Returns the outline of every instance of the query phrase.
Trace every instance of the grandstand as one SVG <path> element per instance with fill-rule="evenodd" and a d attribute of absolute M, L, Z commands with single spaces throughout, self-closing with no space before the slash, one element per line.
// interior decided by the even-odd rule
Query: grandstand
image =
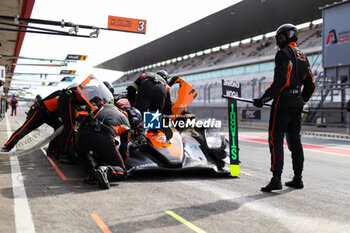
<path fill-rule="evenodd" d="M 169 73 L 181 75 L 191 73 L 197 73 L 203 70 L 216 70 L 223 67 L 233 67 L 237 64 L 241 63 L 248 64 L 258 63 L 255 61 L 268 61 L 273 60 L 277 49 L 274 38 L 273 37 L 269 37 L 258 40 L 249 39 L 250 42 L 243 44 L 244 43 L 235 44 L 233 43 L 225 47 L 225 45 L 219 47 L 217 51 L 213 50 L 201 51 L 190 57 L 190 55 L 185 55 L 180 61 L 176 60 L 168 64 L 157 66 L 152 68 L 144 67 L 140 70 L 127 72 L 120 78 L 113 83 L 115 86 L 119 86 L 131 80 L 141 72 L 148 70 L 148 71 L 160 69 L 166 69 Z M 299 30 L 299 41 L 298 45 L 300 49 L 305 50 L 308 54 L 320 53 L 322 45 L 321 24 L 318 24 L 311 27 Z"/>
<path fill-rule="evenodd" d="M 260 96 L 273 80 L 274 62 L 274 56 L 277 50 L 274 37 L 263 38 L 256 40 L 249 38 L 247 43 L 233 43 L 228 46 L 223 45 L 216 49 L 198 52 L 191 57 L 190 55 L 184 56 L 181 60 L 177 59 L 168 64 L 152 67 L 145 67 L 140 70 L 125 73 L 122 77 L 112 83 L 117 91 L 122 91 L 142 73 L 148 71 L 154 72 L 160 69 L 166 70 L 172 75 L 179 76 L 192 85 L 198 91 L 198 96 L 191 105 L 192 111 L 203 117 L 209 116 L 224 120 L 226 115 L 224 113 L 226 104 L 226 100 L 221 97 L 221 79 L 228 79 L 238 81 L 242 84 L 242 97 L 252 99 Z M 321 59 L 322 39 L 322 24 L 312 25 L 299 30 L 299 46 L 306 54 L 311 64 L 313 73 L 316 75 L 322 73 Z M 209 104 L 217 110 L 206 109 Z M 242 107 L 245 106 L 244 102 L 238 104 Z M 268 117 L 267 113 L 264 116 L 266 121 Z M 176 95 L 175 91 L 172 91 L 172 96 Z"/>
<path fill-rule="evenodd" d="M 204 85 L 202 84 L 220 83 L 222 78 L 226 78 L 241 82 L 243 86 L 249 86 L 249 83 L 254 83 L 256 79 L 265 78 L 261 84 L 261 89 L 273 80 L 274 58 L 277 48 L 273 37 L 257 40 L 249 39 L 250 42 L 243 44 L 231 45 L 226 48 L 222 46 L 216 51 L 212 50 L 199 52 L 192 57 L 188 56 L 172 63 L 150 68 L 145 67 L 140 71 L 127 72 L 119 79 L 112 83 L 119 90 L 123 89 L 140 75 L 140 73 L 148 71 L 155 71 L 161 69 L 167 70 L 172 75 L 176 75 L 181 77 L 192 85 Z M 321 25 L 319 24 L 311 27 L 305 28 L 299 31 L 299 47 L 305 51 L 310 61 L 314 68 L 312 72 L 316 73 L 320 72 L 321 57 L 320 55 L 322 44 L 321 29 Z M 243 97 L 251 98 L 260 94 L 258 89 L 254 91 L 253 95 L 251 88 L 242 92 Z"/>
<path fill-rule="evenodd" d="M 169 49 L 167 52 L 174 57 L 163 61 L 158 54 L 150 57 L 148 65 L 136 66 L 142 64 L 148 64 L 143 61 L 138 60 L 136 54 L 141 54 L 154 45 L 165 44 L 171 40 L 167 36 L 104 63 L 98 66 L 104 68 L 113 68 L 125 71 L 124 75 L 113 83 L 117 91 L 122 91 L 143 72 L 162 69 L 166 70 L 172 75 L 179 76 L 192 85 L 198 91 L 198 96 L 191 105 L 191 111 L 201 117 L 215 117 L 222 120 L 226 119 L 226 100 L 221 97 L 221 79 L 228 79 L 238 81 L 242 84 L 242 97 L 251 99 L 260 96 L 273 80 L 274 62 L 274 56 L 277 50 L 273 31 L 283 22 L 280 15 L 271 15 L 272 19 L 276 21 L 275 25 L 262 31 L 259 27 L 253 28 L 248 32 L 241 32 L 250 36 L 244 38 L 238 36 L 232 38 L 239 39 L 228 43 L 227 38 L 221 38 L 222 43 L 210 48 L 194 51 L 191 47 L 187 47 L 188 53 L 177 56 L 179 54 Z M 319 91 L 325 83 L 323 75 L 322 58 L 322 22 L 319 8 L 327 3 L 331 3 L 334 1 L 308 1 L 304 4 L 310 4 L 309 13 L 314 16 L 307 19 L 301 14 L 294 13 L 292 23 L 296 24 L 299 30 L 298 46 L 308 57 L 317 87 L 316 91 L 306 107 L 311 110 L 309 115 L 304 119 L 310 123 L 317 123 L 317 112 L 321 105 L 326 107 L 328 102 L 334 103 L 340 101 L 343 106 L 344 93 L 338 90 L 325 93 Z M 266 1 L 247 0 L 230 7 L 229 11 L 234 12 L 243 7 L 252 8 L 263 5 Z M 344 113 L 329 113 L 327 123 L 345 124 Z M 172 38 L 195 29 L 198 23 L 191 25 L 169 35 Z M 262 121 L 268 121 L 268 108 L 262 111 Z M 239 102 L 239 108 L 253 108 L 245 103 Z M 268 2 L 278 7 L 279 2 L 275 0 L 269 0 Z M 215 15 L 200 21 L 209 22 Z M 208 46 L 215 45 L 208 39 Z M 178 44 L 178 50 L 182 49 L 181 44 Z M 216 14 L 223 14 L 224 10 Z M 193 45 L 194 41 L 187 43 Z M 301 6 L 295 6 L 295 10 Z M 242 20 L 246 16 L 240 16 Z M 172 91 L 173 97 L 176 91 Z M 284 1 L 290 3 L 295 1 Z M 262 14 L 258 11 L 257 15 Z M 246 19 L 241 21 L 246 22 Z"/>

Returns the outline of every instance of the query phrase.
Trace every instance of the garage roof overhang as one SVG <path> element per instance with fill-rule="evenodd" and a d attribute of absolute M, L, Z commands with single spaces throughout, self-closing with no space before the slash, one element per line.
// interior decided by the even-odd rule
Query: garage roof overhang
<path fill-rule="evenodd" d="M 20 52 L 22 44 L 24 39 L 25 33 L 23 32 L 6 31 L 0 30 L 0 44 L 1 42 L 0 50 L 0 54 L 18 56 Z M 30 18 L 34 4 L 35 0 L 20 0 L 18 1 L 0 0 L 0 15 L 16 16 Z M 14 72 L 16 61 L 17 63 L 17 58 L 10 58 L 0 57 L 0 66 L 6 66 L 6 72 L 11 74 Z M 11 82 L 12 76 L 8 75 L 5 79 L 5 93 L 7 93 Z M 7 28 L 10 26 L 1 25 L 1 27 Z"/>

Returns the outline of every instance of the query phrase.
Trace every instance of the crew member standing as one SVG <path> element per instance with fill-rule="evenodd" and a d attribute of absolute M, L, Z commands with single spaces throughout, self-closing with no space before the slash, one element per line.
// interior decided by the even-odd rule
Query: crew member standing
<path fill-rule="evenodd" d="M 12 117 L 14 113 L 16 117 L 17 112 L 18 100 L 14 94 L 10 102 L 10 104 L 12 109 L 11 111 L 11 115 Z"/>
<path fill-rule="evenodd" d="M 304 54 L 297 47 L 298 34 L 295 26 L 291 24 L 283 24 L 277 29 L 275 38 L 279 49 L 275 57 L 275 63 L 274 78 L 273 82 L 261 98 L 254 99 L 254 106 L 258 107 L 262 107 L 264 103 L 273 99 L 272 107 L 270 112 L 269 129 L 269 145 L 271 156 L 271 170 L 273 176 L 270 182 L 267 186 L 261 188 L 261 191 L 269 192 L 273 190 L 277 190 L 282 189 L 281 175 L 282 173 L 284 160 L 283 143 L 284 135 L 288 132 L 292 159 L 294 175 L 292 181 L 284 183 L 287 186 L 297 188 L 303 188 L 304 186 L 302 179 L 304 156 L 300 137 L 301 123 L 301 115 L 304 105 L 310 98 L 316 86 L 313 79 L 308 60 Z"/>
<path fill-rule="evenodd" d="M 69 151 L 69 146 L 72 145 L 73 131 L 76 120 L 75 116 L 76 110 L 79 106 L 85 105 L 86 103 L 77 90 L 77 87 L 73 86 L 66 89 L 62 90 L 57 102 L 59 115 L 61 117 L 63 124 L 63 130 L 59 138 L 58 145 L 59 143 L 58 150 L 59 148 L 58 154 L 58 158 L 60 162 L 70 164 L 75 163 L 75 156 Z"/>

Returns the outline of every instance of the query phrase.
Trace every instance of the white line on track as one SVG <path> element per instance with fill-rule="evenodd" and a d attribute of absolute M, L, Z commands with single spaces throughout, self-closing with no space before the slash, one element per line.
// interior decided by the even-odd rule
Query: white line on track
<path fill-rule="evenodd" d="M 12 185 L 14 200 L 14 204 L 15 224 L 17 233 L 35 233 L 35 229 L 26 193 L 24 185 L 21 171 L 19 162 L 16 156 L 10 158 L 11 168 Z M 12 135 L 10 125 L 7 114 L 6 113 L 6 117 L 7 135 L 9 139 Z"/>

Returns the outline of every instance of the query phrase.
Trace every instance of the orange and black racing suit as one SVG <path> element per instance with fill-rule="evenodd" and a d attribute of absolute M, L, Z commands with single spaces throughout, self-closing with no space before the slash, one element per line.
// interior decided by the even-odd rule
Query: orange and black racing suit
<path fill-rule="evenodd" d="M 64 127 L 59 139 L 59 153 L 67 155 L 69 154 L 69 145 L 71 144 L 73 133 L 74 126 L 76 121 L 75 117 L 76 109 L 79 106 L 86 104 L 86 103 L 78 92 L 76 86 L 71 88 L 62 90 L 60 95 L 58 99 L 58 111 L 63 123 Z"/>
<path fill-rule="evenodd" d="M 284 160 L 283 145 L 284 134 L 288 133 L 293 164 L 293 168 L 295 175 L 300 176 L 303 170 L 304 155 L 300 137 L 301 123 L 301 114 L 303 109 L 303 105 L 309 100 L 316 86 L 313 80 L 313 76 L 311 72 L 309 63 L 306 57 L 297 47 L 297 43 L 293 42 L 284 48 L 278 51 L 275 57 L 275 61 L 274 80 L 270 87 L 267 89 L 262 97 L 263 101 L 266 102 L 273 99 L 269 123 L 269 145 L 271 156 L 271 169 L 273 175 L 280 176 L 282 172 Z"/>
<path fill-rule="evenodd" d="M 31 107 L 27 115 L 26 121 L 24 122 L 22 126 L 15 131 L 7 142 L 4 146 L 4 149 L 7 149 L 9 151 L 15 146 L 17 142 L 32 131 L 39 127 L 45 123 L 54 128 L 54 130 L 60 127 L 62 123 L 59 118 L 58 114 L 57 103 L 58 97 L 62 91 L 56 91 L 51 94 L 45 98 L 33 105 Z M 57 138 L 51 141 L 48 148 L 48 153 L 55 153 L 57 148 Z"/>
<path fill-rule="evenodd" d="M 129 154 L 128 145 L 129 147 L 130 133 L 130 125 L 127 116 L 123 113 L 118 108 L 111 104 L 106 104 L 96 111 L 94 118 L 87 118 L 82 122 L 79 134 L 78 145 L 78 149 L 79 157 L 81 157 L 85 164 L 88 172 L 92 172 L 94 168 L 92 164 L 85 157 L 90 150 L 97 154 L 102 163 L 106 164 L 108 168 L 109 177 L 119 178 L 124 177 L 125 169 L 126 169 L 124 161 L 128 158 Z M 118 134 L 120 137 L 120 142 L 119 151 L 114 139 Z"/>

